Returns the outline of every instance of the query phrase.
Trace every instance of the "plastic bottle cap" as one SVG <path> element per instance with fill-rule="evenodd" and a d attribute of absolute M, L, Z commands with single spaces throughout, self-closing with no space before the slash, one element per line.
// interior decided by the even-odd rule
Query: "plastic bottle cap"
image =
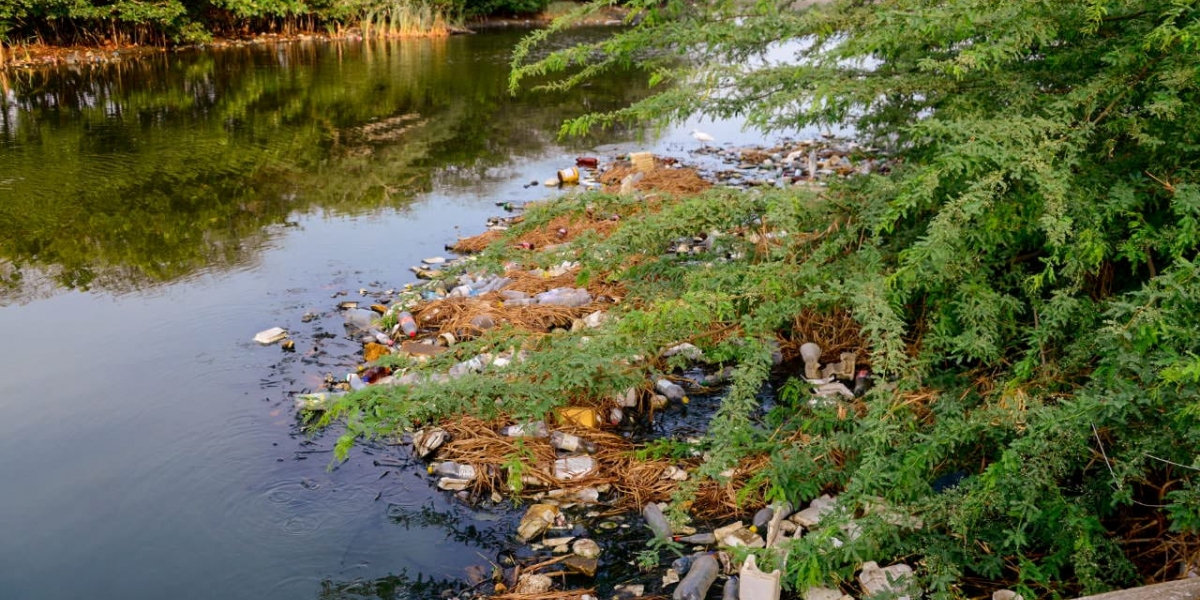
<path fill-rule="evenodd" d="M 683 396 L 680 403 L 687 404 L 691 401 L 690 400 L 687 396 Z"/>

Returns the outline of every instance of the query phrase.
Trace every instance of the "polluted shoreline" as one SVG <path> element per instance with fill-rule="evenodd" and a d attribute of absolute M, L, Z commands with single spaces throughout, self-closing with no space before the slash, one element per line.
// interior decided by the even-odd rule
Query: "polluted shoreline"
<path fill-rule="evenodd" d="M 399 467 L 419 458 L 432 485 L 470 506 L 520 517 L 503 552 L 447 586 L 442 597 L 532 600 L 543 598 L 735 598 L 761 600 L 796 597 L 830 599 L 907 593 L 912 571 L 907 564 L 863 563 L 857 580 L 786 592 L 787 540 L 815 532 L 835 548 L 856 537 L 858 511 L 838 505 L 836 485 L 821 485 L 805 497 L 767 498 L 772 486 L 759 475 L 772 456 L 770 448 L 722 465 L 711 439 L 728 428 L 726 398 L 750 393 L 747 427 L 767 430 L 781 414 L 797 410 L 827 411 L 845 419 L 862 409 L 862 397 L 874 384 L 864 338 L 846 314 L 803 313 L 771 339 L 760 339 L 766 375 L 753 390 L 735 390 L 746 366 L 728 358 L 729 347 L 751 345 L 737 324 L 709 323 L 708 330 L 656 339 L 654 323 L 632 323 L 631 311 L 663 300 L 631 287 L 630 274 L 651 258 L 641 253 L 621 257 L 605 243 L 690 200 L 720 205 L 733 196 L 750 202 L 762 189 L 782 193 L 801 188 L 817 203 L 827 180 L 889 170 L 885 154 L 838 139 L 815 139 L 754 148 L 699 148 L 695 165 L 639 152 L 603 160 L 585 156 L 543 184 L 577 190 L 557 199 L 503 208 L 507 214 L 489 219 L 487 231 L 447 246 L 457 257 L 428 257 L 412 268 L 420 284 L 332 295 L 350 338 L 361 344 L 351 373 L 328 373 L 322 389 L 298 390 L 293 397 L 297 417 L 307 430 L 344 422 L 341 454 L 356 440 L 380 439 L 406 453 Z M 745 263 L 749 268 L 779 248 L 817 234 L 776 229 L 753 209 L 713 216 L 703 228 L 653 241 L 656 257 L 685 272 Z M 296 352 L 306 341 L 281 327 L 261 332 L 254 341 Z M 919 520 L 879 504 L 874 510 L 900 528 L 920 527 Z M 554 385 L 554 375 L 562 379 L 557 400 L 548 400 L 522 386 Z M 597 348 L 608 358 L 593 364 L 571 356 Z M 640 348 L 617 350 L 629 333 L 647 338 Z M 803 444 L 803 435 L 793 434 L 772 444 Z M 676 297 L 679 312 L 686 312 L 687 297 Z"/>

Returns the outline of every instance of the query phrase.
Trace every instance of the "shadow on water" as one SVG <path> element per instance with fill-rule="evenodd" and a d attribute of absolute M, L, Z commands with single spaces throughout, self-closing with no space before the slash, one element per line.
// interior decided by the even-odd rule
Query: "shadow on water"
<path fill-rule="evenodd" d="M 427 600 L 440 597 L 443 592 L 465 589 L 464 584 L 427 578 L 419 575 L 414 580 L 405 571 L 399 574 L 370 580 L 343 582 L 336 582 L 329 580 L 322 581 L 318 599 L 323 600 L 379 599 L 384 600 Z"/>
<path fill-rule="evenodd" d="M 128 292 L 206 272 L 252 267 L 277 228 L 288 226 L 289 215 L 321 209 L 327 214 L 356 214 L 403 207 L 447 178 L 480 180 L 517 157 L 534 157 L 559 148 L 556 131 L 563 120 L 584 112 L 619 108 L 647 94 L 643 78 L 628 72 L 570 92 L 508 94 L 508 53 L 522 31 L 439 39 L 249 45 L 218 51 L 153 55 L 136 61 L 16 73 L 0 91 L 0 274 L 0 305 L 26 302 L 65 288 Z M 576 142 L 587 147 L 630 136 L 629 131 L 609 131 L 605 136 Z M 584 29 L 577 36 L 598 35 Z"/>

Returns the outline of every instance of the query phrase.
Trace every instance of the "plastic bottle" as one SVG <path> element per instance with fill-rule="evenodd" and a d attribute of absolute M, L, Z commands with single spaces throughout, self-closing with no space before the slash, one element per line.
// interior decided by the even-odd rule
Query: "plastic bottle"
<path fill-rule="evenodd" d="M 392 370 L 388 367 L 384 366 L 374 366 L 365 370 L 360 374 L 360 378 L 366 383 L 370 384 L 391 374 Z"/>
<path fill-rule="evenodd" d="M 678 585 L 673 595 L 673 600 L 703 600 L 716 578 L 719 570 L 719 566 L 715 558 L 710 554 L 704 554 L 694 560 L 692 565 L 687 574 Z"/>
<path fill-rule="evenodd" d="M 752 520 L 752 525 L 757 533 L 758 532 L 764 533 L 767 527 L 774 515 L 774 510 L 770 507 L 766 507 L 756 512 Z"/>
<path fill-rule="evenodd" d="M 369 332 L 370 336 L 378 343 L 388 346 L 394 346 L 395 342 L 387 334 L 375 329 L 371 329 Z"/>
<path fill-rule="evenodd" d="M 722 600 L 739 600 L 739 580 L 737 576 L 731 576 L 725 583 L 722 596 Z"/>
<path fill-rule="evenodd" d="M 358 374 L 350 373 L 346 378 L 352 390 L 359 390 L 364 389 L 368 385 L 361 378 Z"/>
<path fill-rule="evenodd" d="M 437 463 L 430 465 L 430 473 L 451 478 L 469 480 L 474 479 L 476 475 L 476 471 L 474 467 L 468 464 L 457 463 L 453 461 L 444 461 L 446 462 Z"/>
<path fill-rule="evenodd" d="M 581 451 L 590 454 L 596 452 L 596 447 L 594 443 L 574 435 L 558 431 L 555 431 L 550 433 L 550 442 L 556 448 L 569 452 L 576 452 Z"/>
<path fill-rule="evenodd" d="M 647 526 L 651 529 L 655 537 L 668 540 L 671 539 L 672 533 L 671 527 L 667 519 L 659 507 L 656 503 L 650 502 L 643 507 L 642 514 Z"/>
<path fill-rule="evenodd" d="M 682 387 L 664 378 L 656 381 L 655 387 L 659 392 L 670 400 L 674 401 L 681 402 L 686 400 L 686 393 Z"/>
<path fill-rule="evenodd" d="M 700 545 L 710 545 L 716 543 L 715 534 L 711 533 L 700 533 L 676 538 L 676 541 L 687 544 Z"/>
<path fill-rule="evenodd" d="M 549 435 L 548 429 L 543 421 L 530 422 L 532 423 L 516 424 L 503 427 L 499 430 L 499 434 L 509 437 L 534 437 L 543 438 Z"/>
<path fill-rule="evenodd" d="M 357 308 L 344 310 L 344 316 L 346 324 L 354 330 L 367 331 L 372 328 L 372 324 L 377 315 L 372 310 Z"/>
<path fill-rule="evenodd" d="M 689 571 L 693 561 L 693 556 L 683 556 L 676 559 L 672 562 L 671 569 L 675 571 L 678 575 L 683 576 Z"/>
<path fill-rule="evenodd" d="M 398 319 L 398 324 L 405 335 L 411 338 L 415 337 L 417 333 L 417 326 L 414 317 L 407 311 L 402 311 L 397 315 Z"/>

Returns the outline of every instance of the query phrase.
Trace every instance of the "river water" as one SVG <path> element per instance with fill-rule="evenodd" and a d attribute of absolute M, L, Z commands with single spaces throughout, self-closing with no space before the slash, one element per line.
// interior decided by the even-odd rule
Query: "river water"
<path fill-rule="evenodd" d="M 492 557 L 512 524 L 454 502 L 412 469 L 375 466 L 378 459 L 404 460 L 402 453 L 383 446 L 359 447 L 345 464 L 332 464 L 333 436 L 299 432 L 288 397 L 354 365 L 338 356 L 353 349 L 334 308 L 339 301 L 413 281 L 407 268 L 461 235 L 478 233 L 497 202 L 530 200 L 561 192 L 524 184 L 551 177 L 580 154 L 645 149 L 684 155 L 695 146 L 688 126 L 658 132 L 621 130 L 563 144 L 555 139 L 561 120 L 582 111 L 614 109 L 646 94 L 642 76 L 619 74 L 572 93 L 507 95 L 507 54 L 522 31 L 498 31 L 443 40 L 250 45 L 216 51 L 165 54 L 106 66 L 9 73 L 0 80 L 0 536 L 0 599 L 112 599 L 432 597 L 424 581 L 463 577 L 463 568 Z M 320 316 L 308 328 L 338 335 L 331 340 L 298 339 L 295 355 L 249 341 L 255 332 L 277 325 L 298 330 L 306 311 Z M 732 123 L 705 124 L 722 141 L 751 140 Z"/>

